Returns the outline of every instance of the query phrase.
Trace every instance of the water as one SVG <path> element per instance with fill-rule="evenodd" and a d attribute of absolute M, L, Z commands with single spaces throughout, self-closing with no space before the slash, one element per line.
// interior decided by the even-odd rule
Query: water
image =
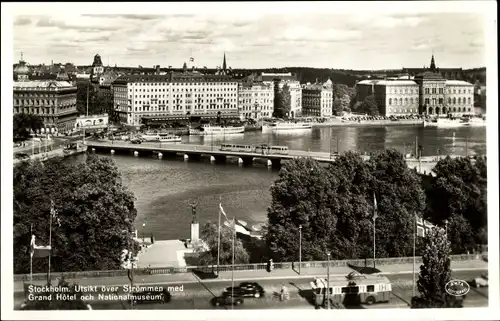
<path fill-rule="evenodd" d="M 197 201 L 197 215 L 201 225 L 208 221 L 217 222 L 219 198 L 226 212 L 230 218 L 235 216 L 251 225 L 265 222 L 267 218 L 267 208 L 270 204 L 271 198 L 269 188 L 278 175 L 276 171 L 269 170 L 265 166 L 241 167 L 233 163 L 227 164 L 210 164 L 207 159 L 199 162 L 166 159 L 160 160 L 150 157 L 136 157 L 124 155 L 106 155 L 113 158 L 122 175 L 123 183 L 137 196 L 136 207 L 138 211 L 136 226 L 140 236 L 153 234 L 156 239 L 178 239 L 190 237 L 191 208 L 188 203 Z M 410 153 L 414 150 L 415 136 L 423 147 L 422 156 L 436 155 L 438 149 L 441 154 L 452 154 L 465 155 L 467 146 L 468 154 L 486 154 L 486 128 L 466 128 L 444 129 L 434 128 L 389 126 L 387 127 L 352 127 L 316 128 L 308 132 L 292 134 L 263 134 L 259 132 L 248 132 L 244 134 L 221 137 L 211 137 L 195 136 L 183 137 L 183 143 L 211 145 L 215 148 L 222 142 L 231 143 L 259 144 L 264 143 L 280 145 L 288 145 L 290 149 L 332 152 L 337 150 L 337 138 L 339 151 L 354 150 L 361 152 L 368 152 L 385 148 L 393 148 Z M 86 155 L 80 155 L 67 159 L 71 162 L 83 162 Z"/>

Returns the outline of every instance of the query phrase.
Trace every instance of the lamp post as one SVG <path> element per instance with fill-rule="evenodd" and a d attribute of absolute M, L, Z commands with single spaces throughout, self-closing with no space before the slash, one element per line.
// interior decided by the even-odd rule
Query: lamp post
<path fill-rule="evenodd" d="M 327 303 L 327 309 L 330 309 L 330 285 L 330 278 L 329 267 L 330 257 L 330 253 L 327 253 L 327 287 L 326 291 Z"/>
<path fill-rule="evenodd" d="M 416 257 L 415 253 L 416 243 L 416 230 L 417 220 L 417 216 L 418 215 L 414 214 L 413 227 L 413 271 L 412 275 L 413 279 L 412 290 L 412 297 L 416 296 L 415 295 L 415 284 L 416 280 L 415 273 Z"/>
<path fill-rule="evenodd" d="M 302 230 L 302 225 L 299 225 L 299 276 L 301 273 L 301 246 Z"/>
<path fill-rule="evenodd" d="M 445 220 L 445 234 L 447 238 L 447 232 L 448 220 Z"/>
<path fill-rule="evenodd" d="M 143 229 L 142 234 L 143 232 L 142 241 L 143 239 L 143 244 L 144 246 L 145 239 L 145 235 L 144 237 L 145 233 L 144 229 L 146 225 L 146 223 L 143 223 L 142 225 Z"/>

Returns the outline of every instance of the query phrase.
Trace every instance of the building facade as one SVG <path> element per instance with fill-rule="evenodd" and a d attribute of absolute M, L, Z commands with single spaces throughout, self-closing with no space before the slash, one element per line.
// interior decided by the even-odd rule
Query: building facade
<path fill-rule="evenodd" d="M 141 126 L 143 116 L 183 115 L 205 114 L 230 113 L 238 112 L 238 82 L 228 76 L 218 75 L 205 75 L 198 73 L 171 73 L 167 75 L 138 75 L 122 76 L 113 81 L 114 106 L 121 120 L 124 120 L 126 114 L 126 125 Z M 124 90 L 127 94 L 126 104 L 123 96 Z"/>
<path fill-rule="evenodd" d="M 272 117 L 274 106 L 274 89 L 272 84 L 259 82 L 249 82 L 245 83 L 240 83 L 238 87 L 238 95 L 239 111 L 242 116 L 247 119 L 251 118 L 257 120 L 263 118 L 268 118 Z"/>
<path fill-rule="evenodd" d="M 445 93 L 446 104 L 443 110 L 443 114 L 450 114 L 454 116 L 471 115 L 476 113 L 474 107 L 474 86 L 467 82 L 459 80 L 446 80 L 445 85 L 446 86 Z"/>
<path fill-rule="evenodd" d="M 435 65 L 434 56 L 432 56 L 430 68 L 412 79 L 395 79 L 373 80 L 364 80 L 356 84 L 356 97 L 357 101 L 363 101 L 368 95 L 374 95 L 379 108 L 380 113 L 385 116 L 400 116 L 416 114 L 422 114 L 433 117 L 461 116 L 474 114 L 474 85 L 460 80 L 447 80 L 438 73 Z"/>
<path fill-rule="evenodd" d="M 288 86 L 290 94 L 290 115 L 287 115 L 291 118 L 297 117 L 302 115 L 302 88 L 299 81 L 297 80 L 296 76 L 291 73 L 264 73 L 264 72 L 254 78 L 257 80 L 267 84 L 272 84 L 274 87 L 274 95 L 275 97 L 281 93 L 285 84 Z"/>
<path fill-rule="evenodd" d="M 331 117 L 333 114 L 333 85 L 330 79 L 328 81 L 322 84 L 309 84 L 305 85 L 302 89 L 302 111 L 301 115 L 309 117 Z"/>
<path fill-rule="evenodd" d="M 14 82 L 13 89 L 14 114 L 20 113 L 24 113 L 36 115 L 42 118 L 45 127 L 41 131 L 42 133 L 49 132 L 67 132 L 73 129 L 77 115 L 76 100 L 77 88 L 68 82 L 62 81 L 21 81 L 19 82 Z"/>

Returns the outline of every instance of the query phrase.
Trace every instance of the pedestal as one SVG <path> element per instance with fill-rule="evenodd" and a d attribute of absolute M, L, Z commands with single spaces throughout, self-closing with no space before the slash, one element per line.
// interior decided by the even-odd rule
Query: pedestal
<path fill-rule="evenodd" d="M 191 225 L 191 243 L 194 243 L 198 241 L 199 239 L 199 223 L 197 222 L 192 222 Z"/>

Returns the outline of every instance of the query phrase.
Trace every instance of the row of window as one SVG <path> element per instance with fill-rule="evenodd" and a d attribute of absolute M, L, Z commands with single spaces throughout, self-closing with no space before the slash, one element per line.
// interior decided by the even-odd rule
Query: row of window
<path fill-rule="evenodd" d="M 234 88 L 198 88 L 189 88 L 183 89 L 185 88 L 178 89 L 174 88 L 173 90 L 172 88 L 172 92 L 185 92 L 183 91 L 190 92 L 195 92 L 214 91 L 235 91 L 238 89 Z M 135 88 L 135 93 L 136 92 L 169 92 L 169 88 L 151 89 L 141 89 Z M 133 92 L 134 90 L 130 89 L 129 92 Z"/>
<path fill-rule="evenodd" d="M 458 102 L 456 97 L 452 98 L 448 98 L 448 104 L 457 104 L 457 101 L 459 105 L 463 105 L 466 104 L 466 100 L 464 96 L 464 98 L 458 97 Z M 443 98 L 439 98 L 439 100 L 436 100 L 436 98 L 432 98 L 432 100 L 428 98 L 425 98 L 425 104 L 429 104 L 432 102 L 433 106 L 434 104 L 435 106 L 437 101 L 441 106 L 444 102 Z M 469 96 L 467 99 L 467 104 L 471 105 L 471 99 Z"/>
<path fill-rule="evenodd" d="M 214 85 L 221 86 L 235 86 L 238 84 L 235 82 L 230 82 L 232 83 L 224 82 L 203 82 L 183 83 L 174 83 L 176 82 L 170 83 L 151 83 L 133 82 L 135 83 L 130 83 L 130 85 L 141 86 L 166 86 L 170 85 L 177 86 L 216 86 Z"/>
<path fill-rule="evenodd" d="M 195 101 L 198 103 L 208 103 L 227 102 L 236 102 L 236 99 L 223 99 L 225 100 L 219 99 L 199 99 Z M 170 104 L 170 100 L 156 100 L 155 102 L 154 98 L 152 101 L 146 100 L 142 101 L 134 101 L 134 104 L 148 104 L 152 103 L 165 104 Z M 191 103 L 194 101 L 190 100 L 188 100 L 176 99 L 171 102 L 173 103 L 180 103 L 178 104 L 187 103 Z"/>
<path fill-rule="evenodd" d="M 393 89 L 388 91 L 394 94 L 398 94 L 396 93 L 403 94 L 418 94 L 418 88 L 403 88 L 405 89 L 399 88 L 401 89 Z"/>
<path fill-rule="evenodd" d="M 169 111 L 169 106 L 161 106 L 157 107 L 145 107 L 143 108 L 139 107 L 135 107 L 135 112 L 139 112 L 160 111 Z M 220 108 L 214 104 L 211 105 L 207 106 L 196 105 L 195 104 L 194 109 L 204 110 L 202 109 L 222 109 Z M 185 107 L 180 105 L 175 105 L 177 106 L 172 106 L 172 110 L 185 110 L 183 109 L 189 110 L 192 108 L 189 106 Z M 229 108 L 236 109 L 236 105 L 232 104 L 228 104 L 223 108 Z M 128 110 L 131 111 L 131 109 Z"/>
<path fill-rule="evenodd" d="M 240 92 L 239 97 L 251 97 L 253 96 L 258 97 L 259 95 L 259 93 L 253 93 L 255 94 L 249 93 L 241 93 Z M 260 93 L 260 96 L 265 97 L 273 96 L 274 94 L 275 93 L 271 93 L 267 92 L 268 93 Z"/>
<path fill-rule="evenodd" d="M 14 105 L 56 105 L 56 101 L 54 100 L 21 100 L 17 99 L 14 101 Z M 76 99 L 71 101 L 65 100 L 59 100 L 57 105 L 67 105 L 76 104 Z"/>
<path fill-rule="evenodd" d="M 239 100 L 239 103 L 242 104 L 258 103 L 260 102 L 253 101 L 250 99 L 242 99 L 244 100 Z M 273 102 L 273 100 L 267 99 L 262 99 L 261 98 L 260 103 L 269 103 Z"/>
<path fill-rule="evenodd" d="M 188 97 L 186 98 L 193 97 L 205 97 L 203 94 L 186 94 L 185 96 L 181 94 L 177 94 L 172 95 L 173 98 L 177 98 Z M 237 95 L 235 94 L 224 94 L 218 93 L 220 94 L 206 94 L 206 97 L 235 97 Z M 165 95 L 135 95 L 136 100 L 138 98 L 165 98 Z M 134 97 L 133 95 L 129 95 L 129 99 L 135 98 Z"/>

